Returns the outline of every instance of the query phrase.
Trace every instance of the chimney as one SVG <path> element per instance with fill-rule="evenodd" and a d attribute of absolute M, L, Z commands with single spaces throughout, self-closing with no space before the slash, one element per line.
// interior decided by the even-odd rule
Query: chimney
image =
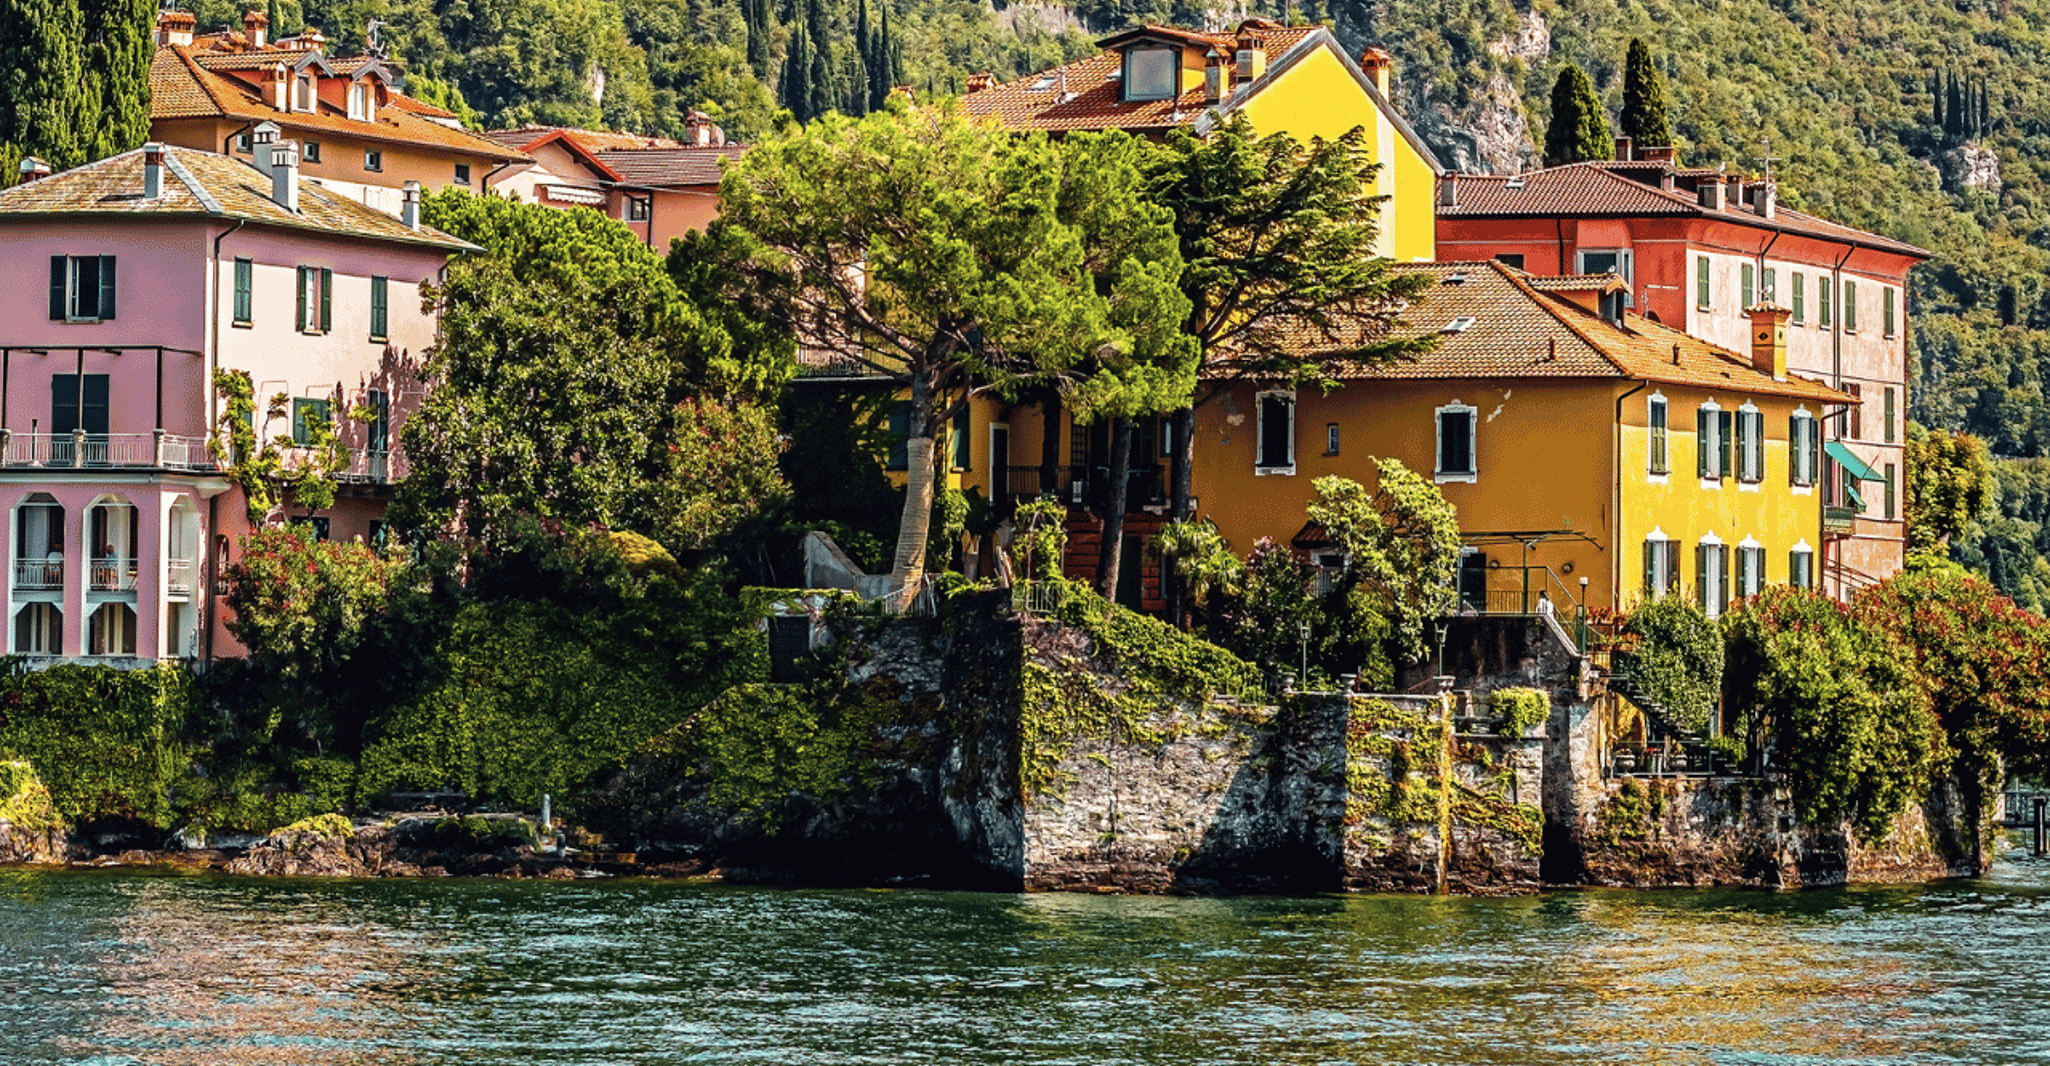
<path fill-rule="evenodd" d="M 1634 160 L 1633 149 L 1633 139 L 1628 136 L 1617 136 L 1615 140 L 1615 162 L 1630 162 Z"/>
<path fill-rule="evenodd" d="M 1242 29 L 1236 39 L 1236 80 L 1248 84 L 1265 74 L 1267 59 L 1264 42 L 1262 35 Z"/>
<path fill-rule="evenodd" d="M 243 17 L 244 34 L 250 47 L 259 49 L 267 46 L 268 17 L 263 11 L 249 10 Z"/>
<path fill-rule="evenodd" d="M 1776 217 L 1777 186 L 1775 182 L 1761 180 L 1756 187 L 1754 204 L 1758 214 L 1768 220 Z"/>
<path fill-rule="evenodd" d="M 1212 47 L 1206 52 L 1204 72 L 1205 102 L 1211 104 L 1220 103 L 1228 93 L 1223 57 L 1216 48 Z"/>
<path fill-rule="evenodd" d="M 286 210 L 295 214 L 299 213 L 298 148 L 295 142 L 285 141 L 272 146 L 270 155 L 273 201 Z"/>
<path fill-rule="evenodd" d="M 326 39 L 320 30 L 312 26 L 305 26 L 299 35 L 301 46 L 304 50 L 315 51 L 323 49 L 326 43 Z"/>
<path fill-rule="evenodd" d="M 157 21 L 156 44 L 161 45 L 192 46 L 196 24 L 196 16 L 189 11 L 171 10 L 162 13 Z"/>
<path fill-rule="evenodd" d="M 268 175 L 272 173 L 272 161 L 271 154 L 279 139 L 280 129 L 275 123 L 267 121 L 257 125 L 251 132 L 252 163 L 261 171 Z"/>
<path fill-rule="evenodd" d="M 269 102 L 277 111 L 290 111 L 290 98 L 291 76 L 287 67 L 281 63 L 273 66 L 270 73 L 272 90 Z"/>
<path fill-rule="evenodd" d="M 991 72 L 971 73 L 967 78 L 963 95 L 970 94 L 992 88 L 997 84 L 996 76 Z"/>
<path fill-rule="evenodd" d="M 1392 72 L 1394 61 L 1392 54 L 1379 48 L 1369 47 L 1362 52 L 1359 60 L 1360 68 L 1372 82 L 1380 94 L 1385 98 L 1390 97 L 1392 90 Z"/>
<path fill-rule="evenodd" d="M 1777 381 L 1785 381 L 1787 376 L 1787 324 L 1791 314 L 1790 309 L 1771 302 L 1762 302 L 1744 311 L 1751 324 L 1751 346 L 1752 366 L 1759 372 L 1770 376 Z"/>
<path fill-rule="evenodd" d="M 49 176 L 51 172 L 50 164 L 39 158 L 31 156 L 22 159 L 19 166 L 21 184 L 26 184 Z"/>
<path fill-rule="evenodd" d="M 408 180 L 403 185 L 401 220 L 409 230 L 417 230 L 420 226 L 422 187 L 418 181 Z"/>
<path fill-rule="evenodd" d="M 1438 197 L 1438 206 L 1442 208 L 1455 208 L 1459 207 L 1458 192 L 1458 171 L 1448 171 L 1439 178 Z"/>
<path fill-rule="evenodd" d="M 165 152 L 164 146 L 156 141 L 143 145 L 143 199 L 148 200 L 156 200 L 162 196 Z"/>
<path fill-rule="evenodd" d="M 1697 188 L 1698 203 L 1703 208 L 1720 211 L 1724 209 L 1724 184 L 1719 180 L 1711 177 L 1702 181 Z"/>
<path fill-rule="evenodd" d="M 1671 146 L 1645 146 L 1636 150 L 1637 156 L 1640 160 L 1647 162 L 1662 162 L 1678 167 L 1677 150 Z"/>

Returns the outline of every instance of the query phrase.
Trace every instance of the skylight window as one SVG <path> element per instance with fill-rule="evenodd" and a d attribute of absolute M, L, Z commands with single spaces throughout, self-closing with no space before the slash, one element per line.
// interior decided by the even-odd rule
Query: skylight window
<path fill-rule="evenodd" d="M 1460 316 L 1454 318 L 1438 331 L 1443 334 L 1463 333 L 1476 324 L 1477 318 L 1470 316 Z"/>
<path fill-rule="evenodd" d="M 1446 285 L 1460 285 L 1466 283 L 1468 276 L 1465 272 L 1456 272 L 1447 276 L 1442 283 Z"/>
<path fill-rule="evenodd" d="M 1046 91 L 1052 89 L 1058 83 L 1058 79 L 1052 75 L 1044 75 L 1035 81 L 1030 87 L 1028 91 Z"/>
<path fill-rule="evenodd" d="M 1512 177 L 1504 183 L 1504 189 L 1522 189 L 1525 183 L 1521 177 Z"/>

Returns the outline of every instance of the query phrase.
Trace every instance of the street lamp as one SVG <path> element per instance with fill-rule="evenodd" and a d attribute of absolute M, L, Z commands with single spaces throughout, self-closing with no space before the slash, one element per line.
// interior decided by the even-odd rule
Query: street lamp
<path fill-rule="evenodd" d="M 1299 623 L 1300 649 L 1301 649 L 1300 676 L 1307 692 L 1307 643 L 1311 633 L 1311 623 L 1306 620 Z"/>

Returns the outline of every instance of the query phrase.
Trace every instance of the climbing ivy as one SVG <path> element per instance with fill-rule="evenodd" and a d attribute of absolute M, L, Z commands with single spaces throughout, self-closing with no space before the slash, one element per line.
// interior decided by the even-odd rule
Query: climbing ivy
<path fill-rule="evenodd" d="M 46 785 L 56 814 L 72 823 L 113 815 L 167 828 L 174 819 L 174 796 L 189 761 L 190 750 L 181 733 L 194 702 L 192 678 L 183 667 L 167 664 L 131 671 L 65 664 L 32 671 L 18 658 L 0 661 L 0 759 L 26 762 Z"/>
<path fill-rule="evenodd" d="M 1502 720 L 1498 730 L 1504 737 L 1520 737 L 1546 720 L 1550 711 L 1550 702 L 1548 694 L 1540 689 L 1518 687 L 1494 690 L 1489 696 L 1489 708 Z"/>
<path fill-rule="evenodd" d="M 253 528 L 269 523 L 288 500 L 309 514 L 334 504 L 338 488 L 333 476 L 348 467 L 351 456 L 336 432 L 333 417 L 302 420 L 307 440 L 275 436 L 260 442 L 253 384 L 247 371 L 223 368 L 214 372 L 214 386 L 224 408 L 209 443 L 210 452 L 232 482 L 243 490 L 247 519 Z M 291 396 L 282 392 L 271 396 L 263 410 L 262 425 L 291 417 Z M 347 417 L 361 419 L 375 416 L 367 410 L 352 410 Z"/>
<path fill-rule="evenodd" d="M 1720 692 L 1724 663 L 1724 646 L 1721 630 L 1692 602 L 1677 596 L 1653 598 L 1631 613 L 1623 630 L 1637 639 L 1629 660 L 1630 676 L 1644 694 L 1690 731 L 1703 736 L 1711 733 L 1716 701 Z"/>

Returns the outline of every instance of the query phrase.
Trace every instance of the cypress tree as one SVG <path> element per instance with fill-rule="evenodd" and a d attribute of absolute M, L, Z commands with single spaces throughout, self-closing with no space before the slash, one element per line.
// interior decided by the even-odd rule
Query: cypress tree
<path fill-rule="evenodd" d="M 1668 120 L 1665 88 L 1662 74 L 1654 63 L 1648 48 L 1641 40 L 1633 38 L 1628 46 L 1625 69 L 1623 110 L 1618 118 L 1622 132 L 1640 146 L 1671 146 L 1674 140 Z"/>
<path fill-rule="evenodd" d="M 1944 127 L 1944 103 L 1941 74 L 1932 70 L 1929 77 L 1929 91 L 1931 98 L 1931 124 L 1939 130 Z"/>
<path fill-rule="evenodd" d="M 1945 132 L 1949 138 L 1955 140 L 1962 139 L 1964 135 L 1964 122 L 1962 93 L 1955 70 L 1947 73 L 1947 92 Z"/>
<path fill-rule="evenodd" d="M 807 30 L 803 24 L 795 24 L 792 28 L 784 61 L 779 94 L 783 105 L 799 122 L 807 122 L 816 117 L 811 108 L 813 96 L 810 84 L 810 77 L 813 69 L 811 44 Z"/>
<path fill-rule="evenodd" d="M 153 0 L 82 0 L 86 68 L 89 74 L 85 97 L 80 101 L 81 125 L 92 158 L 103 158 L 139 147 L 148 137 L 150 124 L 149 105 L 149 71 L 153 57 L 153 31 L 156 6 Z M 85 116 L 97 112 L 93 121 Z"/>
<path fill-rule="evenodd" d="M 268 32 L 270 39 L 275 40 L 288 35 L 284 23 L 280 0 L 267 0 L 266 15 L 268 19 Z"/>
<path fill-rule="evenodd" d="M 854 47 L 855 64 L 853 69 L 858 75 L 849 90 L 850 114 L 861 115 L 872 109 L 870 102 L 873 98 L 871 79 L 876 75 L 872 63 L 875 28 L 872 24 L 868 0 L 859 0 Z"/>
<path fill-rule="evenodd" d="M 809 77 L 809 104 L 812 117 L 822 115 L 837 108 L 844 95 L 839 89 L 836 64 L 833 57 L 831 26 L 822 0 L 808 0 L 806 19 L 811 48 L 811 71 Z"/>
<path fill-rule="evenodd" d="M 1575 64 L 1568 64 L 1559 74 L 1551 95 L 1551 120 L 1547 129 L 1544 156 L 1545 165 L 1552 166 L 1579 161 L 1608 159 L 1614 155 L 1614 143 L 1608 128 L 1607 115 L 1586 73 Z"/>
<path fill-rule="evenodd" d="M 757 79 L 766 85 L 770 80 L 770 52 L 769 48 L 771 33 L 769 18 L 768 0 L 740 0 L 741 12 L 747 31 L 747 60 Z"/>
<path fill-rule="evenodd" d="M 21 156 L 36 155 L 61 171 L 87 162 L 88 137 L 80 121 L 84 79 L 81 11 L 77 0 L 0 0 L 0 144 L 11 145 Z M 96 119 L 98 108 L 95 104 L 88 116 Z M 16 175 L 10 174 L 3 179 L 11 183 Z"/>
<path fill-rule="evenodd" d="M 870 85 L 870 108 L 877 111 L 884 107 L 891 92 L 902 78 L 902 65 L 900 48 L 891 29 L 889 19 L 889 0 L 878 0 L 880 9 L 868 66 Z"/>

